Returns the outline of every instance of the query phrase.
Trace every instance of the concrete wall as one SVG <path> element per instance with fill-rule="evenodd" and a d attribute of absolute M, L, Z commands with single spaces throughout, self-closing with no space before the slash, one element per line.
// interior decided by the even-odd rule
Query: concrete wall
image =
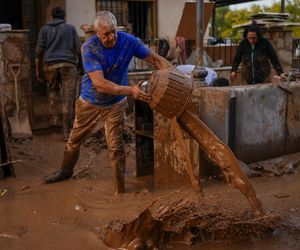
<path fill-rule="evenodd" d="M 284 72 L 289 72 L 291 68 L 292 60 L 292 52 L 293 40 L 292 31 L 286 30 L 264 30 L 263 33 L 265 38 L 267 38 L 272 44 L 278 56 Z"/>
<path fill-rule="evenodd" d="M 283 91 L 276 87 L 271 85 L 262 85 L 260 86 L 249 86 L 245 88 L 237 88 L 235 92 L 237 102 L 236 103 L 236 118 L 235 141 L 235 154 L 241 159 L 247 162 L 251 162 L 270 158 L 284 154 L 284 139 L 287 135 L 285 128 L 285 124 L 286 104 L 287 100 L 286 95 Z"/>
<path fill-rule="evenodd" d="M 13 74 L 11 71 L 11 66 L 15 64 L 20 64 L 20 69 L 19 73 L 17 77 L 18 88 L 20 109 L 22 111 L 26 110 L 28 114 L 32 114 L 31 95 L 32 91 L 31 72 L 30 67 L 29 50 L 28 31 L 22 30 L 14 30 L 10 31 L 0 31 L 0 96 L 4 111 L 9 118 L 14 115 L 16 111 L 16 107 L 15 82 Z"/>
<path fill-rule="evenodd" d="M 157 21 L 158 37 L 175 37 L 186 0 L 157 0 Z M 66 0 L 66 16 L 67 22 L 75 26 L 79 35 L 84 37 L 84 32 L 79 28 L 83 24 L 91 24 L 93 20 L 96 9 L 96 0 Z"/>
<path fill-rule="evenodd" d="M 83 24 L 90 24 L 94 21 L 93 20 L 96 10 L 96 1 L 94 0 L 66 0 L 66 16 L 67 22 L 75 26 L 76 29 L 80 37 L 81 36 L 85 36 L 84 32 L 79 28 Z"/>
<path fill-rule="evenodd" d="M 298 151 L 300 151 L 300 92 L 299 83 L 294 83 L 290 84 L 290 90 L 291 90 L 293 94 L 288 96 L 286 110 L 287 110 L 286 115 L 286 128 L 287 134 L 285 138 L 284 145 L 284 150 L 286 153 L 290 153 Z"/>
<path fill-rule="evenodd" d="M 300 146 L 300 83 L 292 82 L 286 86 L 293 94 L 287 93 L 273 84 L 250 85 L 215 88 L 209 87 L 202 87 L 194 88 L 192 98 L 193 113 L 197 115 L 222 141 L 231 147 L 237 158 L 247 163 L 254 162 L 271 158 L 290 153 L 299 152 Z M 183 171 L 185 162 L 179 149 L 175 146 L 176 142 L 169 125 L 160 115 L 155 114 L 154 119 L 155 123 L 154 130 L 155 160 L 154 164 L 155 168 L 155 181 L 156 185 L 180 185 L 188 183 L 187 174 Z M 199 159 L 199 153 L 191 143 L 190 137 L 186 135 L 186 141 L 194 164 L 195 174 L 200 168 L 201 156 Z M 179 181 L 175 182 L 177 177 Z"/>
<path fill-rule="evenodd" d="M 176 34 L 180 20 L 184 6 L 184 5 L 186 1 L 184 0 L 158 0 L 157 13 L 158 35 L 158 37 L 174 37 Z"/>
<path fill-rule="evenodd" d="M 230 139 L 234 141 L 234 145 L 233 150 L 237 157 L 246 162 L 251 162 L 263 160 L 284 154 L 299 151 L 300 147 L 300 113 L 299 102 L 300 84 L 291 81 L 288 87 L 294 94 L 288 94 L 273 84 L 249 85 L 232 87 L 214 88 L 202 88 L 194 93 L 194 99 L 198 97 L 199 107 L 198 115 L 205 124 L 224 142 L 228 145 L 229 139 L 229 119 L 233 119 L 228 116 L 230 106 L 228 104 L 232 98 L 236 98 L 235 111 L 235 122 L 233 126 L 235 137 Z"/>
<path fill-rule="evenodd" d="M 178 26 L 184 6 L 185 0 L 157 0 L 157 19 L 158 37 L 174 37 L 176 34 Z M 75 26 L 79 35 L 84 37 L 84 32 L 79 28 L 83 24 L 88 24 L 92 23 L 96 9 L 95 0 L 84 0 L 86 1 L 78 0 L 66 0 L 66 10 L 67 22 Z"/>

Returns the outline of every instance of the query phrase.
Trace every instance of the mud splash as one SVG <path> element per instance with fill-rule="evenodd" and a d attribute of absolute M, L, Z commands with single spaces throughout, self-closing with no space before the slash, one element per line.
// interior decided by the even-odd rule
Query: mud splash
<path fill-rule="evenodd" d="M 241 165 L 229 147 L 220 140 L 200 119 L 185 109 L 190 101 L 192 86 L 191 79 L 175 70 L 159 70 L 153 72 L 147 84 L 146 91 L 150 94 L 152 99 L 149 104 L 151 108 L 161 113 L 165 116 L 173 120 L 177 119 L 182 128 L 186 130 L 186 132 L 198 142 L 200 147 L 215 164 L 220 167 L 228 183 L 242 192 L 247 198 L 255 215 L 261 215 L 264 213 L 262 205 L 246 175 L 242 172 Z M 195 181 L 194 177 L 191 173 L 191 167 L 187 163 L 187 171 L 190 177 L 192 185 L 197 193 L 201 192 L 200 182 Z M 176 131 L 181 130 L 176 128 L 173 121 L 173 124 L 172 128 Z M 180 135 L 176 137 L 180 142 Z"/>
<path fill-rule="evenodd" d="M 174 196 L 170 195 L 160 197 L 150 206 L 146 209 L 134 220 L 126 223 L 119 220 L 112 221 L 105 229 L 101 237 L 108 246 L 114 248 L 121 248 L 130 250 L 137 249 L 145 249 L 149 250 L 162 249 L 170 242 L 183 242 L 189 245 L 205 241 L 214 240 L 245 240 L 261 238 L 272 234 L 276 228 L 280 226 L 280 217 L 275 214 L 268 214 L 263 216 L 252 218 L 245 214 L 236 214 L 232 212 L 223 210 L 214 205 L 209 205 L 209 202 L 204 199 L 199 200 L 194 191 L 183 192 Z"/>
<path fill-rule="evenodd" d="M 238 161 L 231 150 L 220 140 L 217 137 L 201 120 L 186 110 L 181 117 L 180 122 L 185 129 L 199 144 L 201 148 L 205 151 L 207 155 L 216 165 L 220 167 L 225 177 L 227 182 L 234 187 L 238 189 L 245 195 L 249 202 L 255 215 L 261 215 L 264 213 L 263 208 L 261 203 L 257 197 L 255 192 L 251 184 L 245 174 L 244 174 Z"/>

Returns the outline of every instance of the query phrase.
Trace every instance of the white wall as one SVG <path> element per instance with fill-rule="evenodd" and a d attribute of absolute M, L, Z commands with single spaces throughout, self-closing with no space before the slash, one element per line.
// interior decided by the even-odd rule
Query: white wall
<path fill-rule="evenodd" d="M 175 37 L 184 6 L 186 0 L 157 0 L 158 4 L 157 9 L 158 10 L 157 17 L 158 33 L 159 37 Z M 66 21 L 71 24 L 75 26 L 79 35 L 84 37 L 84 32 L 80 28 L 81 25 L 85 23 L 87 24 L 91 24 L 93 20 L 96 9 L 95 0 L 66 0 Z"/>
<path fill-rule="evenodd" d="M 92 24 L 96 10 L 96 6 L 95 5 L 96 1 L 94 0 L 66 0 L 66 19 L 67 23 L 74 25 L 80 37 L 81 36 L 85 36 L 84 32 L 79 28 L 83 24 Z"/>
<path fill-rule="evenodd" d="M 158 0 L 157 13 L 158 36 L 161 37 L 175 37 L 177 32 L 178 27 L 186 0 Z"/>
<path fill-rule="evenodd" d="M 157 19 L 158 37 L 175 37 L 181 17 L 185 2 L 190 2 L 187 0 L 157 0 Z M 71 24 L 74 25 L 77 31 L 80 36 L 85 36 L 84 32 L 79 28 L 83 24 L 92 24 L 95 12 L 96 12 L 95 0 L 66 0 L 66 21 Z"/>

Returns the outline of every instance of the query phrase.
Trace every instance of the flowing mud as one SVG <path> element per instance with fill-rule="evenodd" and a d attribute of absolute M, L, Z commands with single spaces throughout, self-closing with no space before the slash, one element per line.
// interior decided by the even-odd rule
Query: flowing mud
<path fill-rule="evenodd" d="M 194 249 L 190 245 L 215 242 L 229 242 L 226 249 L 233 249 L 234 242 L 251 242 L 279 235 L 278 249 L 298 249 L 300 242 L 300 210 L 299 184 L 300 174 L 294 171 L 295 175 L 278 181 L 269 179 L 255 180 L 255 188 L 268 212 L 264 214 L 261 203 L 236 158 L 229 148 L 224 144 L 196 117 L 185 110 L 190 90 L 184 92 L 179 84 L 169 92 L 169 98 L 176 98 L 183 93 L 180 104 L 175 107 L 176 115 L 172 115 L 172 110 L 167 111 L 169 118 L 179 117 L 178 122 L 199 144 L 213 162 L 220 167 L 228 183 L 235 187 L 246 197 L 252 208 L 252 212 L 247 209 L 247 204 L 240 193 L 221 183 L 201 181 L 205 189 L 205 196 L 199 196 L 201 189 L 200 183 L 189 169 L 195 191 L 184 187 L 179 190 L 163 189 L 157 190 L 154 186 L 153 176 L 139 178 L 135 177 L 135 155 L 131 140 L 127 140 L 126 193 L 117 196 L 113 195 L 113 181 L 102 129 L 96 136 L 88 139 L 82 147 L 81 154 L 75 170 L 75 177 L 67 181 L 48 185 L 42 183 L 43 176 L 56 170 L 59 166 L 65 145 L 57 135 L 35 136 L 32 142 L 16 142 L 14 149 L 15 160 L 23 160 L 16 168 L 17 178 L 4 180 L 1 184 L 0 190 L 5 190 L 0 199 L 0 214 L 6 215 L 0 217 L 0 249 L 7 249 L 88 249 L 125 249 L 129 250 L 140 249 L 150 250 L 165 249 Z M 274 248 L 274 244 L 257 244 L 254 249 Z M 179 73 L 170 80 L 185 81 Z M 158 97 L 164 98 L 164 92 L 160 88 Z M 174 120 L 178 138 L 182 137 Z M 215 244 L 203 249 L 218 249 Z M 164 99 L 172 109 L 172 101 Z M 154 106 L 160 101 L 153 98 Z M 293 166 L 298 166 L 298 161 L 294 160 Z M 288 246 L 282 238 L 288 239 Z M 161 105 L 163 110 L 167 105 Z"/>
<path fill-rule="evenodd" d="M 186 75 L 174 70 L 159 70 L 152 73 L 147 85 L 147 91 L 151 96 L 150 107 L 167 117 L 173 119 L 177 119 L 182 128 L 186 130 L 192 138 L 196 140 L 201 148 L 212 161 L 219 167 L 220 167 L 228 183 L 239 190 L 245 195 L 249 202 L 255 215 L 263 215 L 264 211 L 261 202 L 257 197 L 255 191 L 252 186 L 247 177 L 242 170 L 239 162 L 229 147 L 220 140 L 197 116 L 185 110 L 190 100 L 192 85 L 191 79 Z M 191 172 L 190 164 L 187 164 L 187 171 L 190 177 L 192 185 L 197 192 L 202 193 L 201 189 L 195 178 Z M 176 125 L 177 123 L 172 122 L 172 128 L 174 129 L 177 140 L 182 141 L 179 130 Z M 185 146 L 183 145 L 183 152 L 185 152 Z"/>
<path fill-rule="evenodd" d="M 148 208 L 141 213 L 134 221 L 127 223 L 117 220 L 111 222 L 105 230 L 103 237 L 104 242 L 109 246 L 113 248 L 138 249 L 163 249 L 166 244 L 173 241 L 185 242 L 188 245 L 205 241 L 220 240 L 248 240 L 261 238 L 272 234 L 275 229 L 279 228 L 280 218 L 279 214 L 271 213 L 258 217 L 252 218 L 245 214 L 230 214 L 230 212 L 210 204 L 210 202 L 205 200 L 198 200 L 194 192 L 189 192 L 185 191 L 172 195 L 163 196 L 158 199 Z"/>
<path fill-rule="evenodd" d="M 123 233 L 128 232 L 118 244 L 127 244 L 128 248 L 147 243 L 151 247 L 157 244 L 160 249 L 187 250 L 200 249 L 218 250 L 229 249 L 233 250 L 244 249 L 282 249 L 295 250 L 300 248 L 300 177 L 299 168 L 295 168 L 296 173 L 277 177 L 256 177 L 251 180 L 267 212 L 265 216 L 254 218 L 245 198 L 240 192 L 217 180 L 201 180 L 205 196 L 201 203 L 189 185 L 180 189 L 168 188 L 155 189 L 153 176 L 135 177 L 135 154 L 131 143 L 126 143 L 127 159 L 126 184 L 126 193 L 119 196 L 113 196 L 113 184 L 107 149 L 103 146 L 92 164 L 90 164 L 90 150 L 95 147 L 90 143 L 81 147 L 81 154 L 75 172 L 89 165 L 90 171 L 94 173 L 93 178 L 80 178 L 49 185 L 42 184 L 42 178 L 58 168 L 65 146 L 61 134 L 35 134 L 33 141 L 13 142 L 13 160 L 23 160 L 15 165 L 16 177 L 0 180 L 0 190 L 5 190 L 0 199 L 0 249 L 36 249 L 51 250 L 55 249 L 90 250 L 108 250 L 112 248 L 104 244 L 103 238 L 109 243 L 111 238 L 118 239 Z M 154 232 L 159 232 L 156 238 L 149 237 L 147 226 Z M 134 231 L 140 231 L 135 236 Z M 126 227 L 126 231 L 120 231 Z"/>
<path fill-rule="evenodd" d="M 187 111 L 185 111 L 182 115 L 180 119 L 180 123 L 199 144 L 202 149 L 204 150 L 207 155 L 216 165 L 220 167 L 225 177 L 227 182 L 234 187 L 238 189 L 245 195 L 249 202 L 255 215 L 261 215 L 264 213 L 262 205 L 260 201 L 257 197 L 254 189 L 246 176 L 243 172 L 240 164 L 229 147 L 222 142 L 203 122 L 194 115 Z"/>

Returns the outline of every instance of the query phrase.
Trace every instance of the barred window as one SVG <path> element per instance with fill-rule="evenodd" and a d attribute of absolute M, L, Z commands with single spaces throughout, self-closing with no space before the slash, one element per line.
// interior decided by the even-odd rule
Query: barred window
<path fill-rule="evenodd" d="M 156 0 L 141 0 L 137 1 L 129 0 L 96 0 L 96 10 L 107 10 L 113 13 L 116 17 L 118 22 L 118 26 L 124 26 L 129 32 L 142 39 L 148 39 L 152 38 L 156 36 Z"/>
<path fill-rule="evenodd" d="M 142 39 L 145 39 L 153 37 L 153 29 L 152 31 L 153 19 L 152 14 L 153 8 L 152 10 L 153 2 L 151 1 L 129 1 L 128 4 L 128 21 L 133 24 L 132 25 L 132 33 L 138 37 Z"/>
<path fill-rule="evenodd" d="M 96 11 L 105 10 L 109 11 L 114 14 L 117 20 L 119 26 L 125 26 L 125 11 L 126 11 L 124 7 L 127 3 L 126 1 L 120 0 L 96 0 Z"/>

